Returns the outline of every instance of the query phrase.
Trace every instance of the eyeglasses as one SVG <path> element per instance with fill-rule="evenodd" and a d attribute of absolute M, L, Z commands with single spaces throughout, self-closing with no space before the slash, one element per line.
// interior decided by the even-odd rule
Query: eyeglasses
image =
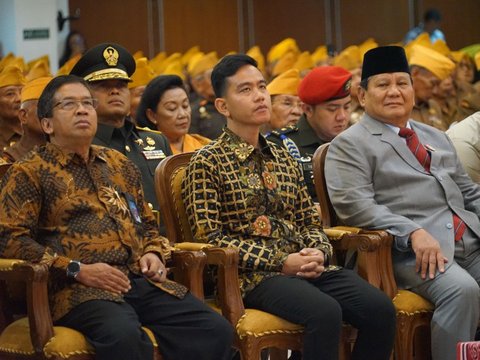
<path fill-rule="evenodd" d="M 98 103 L 97 99 L 91 98 L 86 98 L 84 99 L 79 100 L 73 99 L 68 99 L 62 100 L 56 103 L 52 108 L 58 107 L 63 110 L 67 111 L 71 111 L 76 110 L 79 108 L 80 104 L 85 108 L 91 110 L 95 109 L 97 107 Z"/>

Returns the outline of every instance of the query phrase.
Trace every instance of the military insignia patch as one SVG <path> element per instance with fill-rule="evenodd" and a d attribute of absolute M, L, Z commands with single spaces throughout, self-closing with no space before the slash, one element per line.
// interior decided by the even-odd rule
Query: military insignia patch
<path fill-rule="evenodd" d="M 114 48 L 110 46 L 109 46 L 104 50 L 103 55 L 103 56 L 106 62 L 109 66 L 116 66 L 118 62 L 119 55 L 118 51 Z"/>
<path fill-rule="evenodd" d="M 150 137 L 146 137 L 146 143 L 150 146 L 155 146 L 155 142 L 154 139 L 153 139 Z"/>

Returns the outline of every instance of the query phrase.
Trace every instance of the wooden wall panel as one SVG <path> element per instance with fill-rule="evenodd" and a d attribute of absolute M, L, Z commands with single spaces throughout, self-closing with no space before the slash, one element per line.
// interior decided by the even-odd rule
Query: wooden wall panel
<path fill-rule="evenodd" d="M 367 38 L 372 37 L 381 45 L 386 45 L 401 41 L 409 28 L 408 19 L 408 1 L 398 1 L 372 0 L 359 2 L 358 0 L 336 0 L 340 10 L 341 36 L 341 44 L 336 44 L 338 51 L 350 45 L 362 43 Z"/>
<path fill-rule="evenodd" d="M 317 46 L 325 44 L 325 11 L 324 0 L 246 0 L 253 3 L 253 10 L 254 42 L 250 45 L 259 45 L 263 52 L 266 54 L 271 46 L 287 37 L 292 37 L 296 40 L 301 50 L 306 50 L 313 51 Z"/>
<path fill-rule="evenodd" d="M 168 53 L 177 52 L 183 52 L 195 45 L 199 45 L 203 52 L 217 50 L 219 57 L 230 51 L 238 51 L 239 47 L 238 17 L 237 0 L 209 0 L 205 1 L 197 0 L 163 0 L 164 8 L 165 49 Z"/>
<path fill-rule="evenodd" d="M 147 1 L 143 0 L 120 0 L 110 1 L 88 0 L 69 0 L 70 13 L 73 14 L 78 7 L 81 12 L 80 19 L 71 22 L 71 29 L 79 31 L 85 36 L 87 42 L 87 46 L 91 47 L 99 43 L 110 41 L 118 43 L 126 47 L 129 51 L 134 52 L 141 49 L 148 55 L 149 44 L 148 18 Z"/>
<path fill-rule="evenodd" d="M 480 0 L 420 0 L 419 5 L 418 13 L 421 19 L 424 12 L 430 8 L 436 8 L 442 13 L 442 19 L 441 28 L 446 37 L 447 43 L 452 50 L 455 50 L 476 43 L 480 43 L 480 27 L 479 23 L 480 15 Z"/>

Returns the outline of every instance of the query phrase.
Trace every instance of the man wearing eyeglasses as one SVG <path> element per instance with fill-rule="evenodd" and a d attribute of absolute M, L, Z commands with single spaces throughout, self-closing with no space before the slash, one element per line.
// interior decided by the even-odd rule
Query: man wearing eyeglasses
<path fill-rule="evenodd" d="M 119 44 L 105 43 L 96 46 L 87 51 L 72 69 L 71 74 L 83 77 L 90 85 L 93 95 L 99 102 L 96 110 L 98 117 L 98 130 L 92 143 L 112 148 L 124 154 L 140 168 L 146 199 L 152 209 L 159 210 L 159 205 L 155 195 L 154 180 L 155 170 L 159 162 L 167 156 L 172 154 L 167 138 L 159 132 L 144 128 L 136 127 L 129 117 L 130 105 L 130 93 L 127 85 L 131 81 L 130 76 L 135 72 L 135 62 L 131 54 Z"/>
<path fill-rule="evenodd" d="M 9 201 L 0 202 L 0 257 L 17 258 L 49 266 L 49 297 L 53 320 L 56 325 L 72 328 L 82 333 L 94 348 L 96 360 L 141 360 L 153 358 L 153 344 L 141 326 L 147 326 L 153 333 L 164 359 L 229 359 L 233 331 L 226 320 L 188 292 L 186 288 L 166 278 L 165 262 L 170 258 L 172 249 L 167 239 L 159 235 L 154 217 L 145 200 L 138 168 L 122 154 L 111 149 L 91 144 L 97 130 L 96 100 L 92 96 L 87 83 L 79 77 L 68 75 L 54 78 L 46 87 L 38 102 L 38 115 L 43 130 L 49 137 L 48 143 L 12 166 L 3 180 L 0 197 Z M 188 347 L 183 343 L 188 339 Z"/>
<path fill-rule="evenodd" d="M 310 71 L 300 83 L 298 89 L 299 98 L 303 103 L 302 107 L 303 113 L 296 127 L 288 127 L 284 130 L 272 131 L 268 139 L 286 147 L 291 155 L 300 163 L 310 196 L 315 202 L 317 198 L 313 181 L 313 167 L 312 160 L 315 150 L 321 145 L 332 140 L 336 136 L 348 127 L 350 119 L 350 107 L 351 99 L 350 95 L 351 73 L 339 66 L 321 66 Z"/>

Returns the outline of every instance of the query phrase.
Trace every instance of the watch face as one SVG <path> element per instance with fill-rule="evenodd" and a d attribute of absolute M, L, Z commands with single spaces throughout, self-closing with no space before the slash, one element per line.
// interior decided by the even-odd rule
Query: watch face
<path fill-rule="evenodd" d="M 75 262 L 73 261 L 69 263 L 67 267 L 67 275 L 70 276 L 76 276 L 76 275 L 80 270 L 80 266 L 79 262 Z"/>

